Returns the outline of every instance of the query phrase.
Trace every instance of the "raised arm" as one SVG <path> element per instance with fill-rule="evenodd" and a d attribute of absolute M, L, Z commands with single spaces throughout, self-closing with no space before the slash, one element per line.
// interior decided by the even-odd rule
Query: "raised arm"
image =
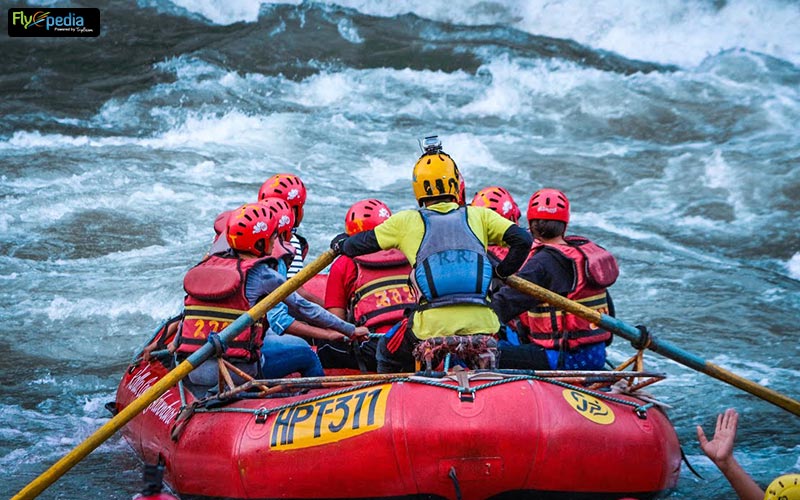
<path fill-rule="evenodd" d="M 708 440 L 701 426 L 697 426 L 698 439 L 702 450 L 720 470 L 728 480 L 741 500 L 763 500 L 765 493 L 736 460 L 733 453 L 734 444 L 738 423 L 738 414 L 733 408 L 729 408 L 724 413 L 717 416 L 715 432 L 712 440 Z"/>

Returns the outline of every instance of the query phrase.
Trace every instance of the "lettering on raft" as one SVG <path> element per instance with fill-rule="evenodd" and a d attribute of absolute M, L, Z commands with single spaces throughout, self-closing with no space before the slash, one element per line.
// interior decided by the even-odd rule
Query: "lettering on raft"
<path fill-rule="evenodd" d="M 153 383 L 157 381 L 158 377 L 150 372 L 149 367 L 144 370 L 134 375 L 128 383 L 126 387 L 131 391 L 135 398 L 137 398 L 153 385 Z"/>
<path fill-rule="evenodd" d="M 386 403 L 392 385 L 385 385 L 377 388 L 371 388 L 321 400 L 312 403 L 302 404 L 281 410 L 276 416 L 270 435 L 270 448 L 276 450 L 297 449 L 328 444 L 352 437 L 383 427 L 385 421 Z"/>
<path fill-rule="evenodd" d="M 150 404 L 144 411 L 153 413 L 159 420 L 168 425 L 175 421 L 179 412 L 180 404 L 180 400 L 175 395 L 168 391 Z M 135 399 L 139 397 L 158 381 L 158 376 L 151 373 L 149 367 L 132 377 L 126 386 L 131 391 Z"/>

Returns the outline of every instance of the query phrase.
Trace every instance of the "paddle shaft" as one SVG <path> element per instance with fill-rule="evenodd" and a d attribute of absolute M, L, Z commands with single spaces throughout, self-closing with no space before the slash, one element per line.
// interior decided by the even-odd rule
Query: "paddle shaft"
<path fill-rule="evenodd" d="M 33 499 L 46 489 L 74 466 L 183 378 L 214 354 L 215 349 L 212 344 L 206 343 L 120 412 L 71 451 L 16 494 L 11 500 Z M 333 250 L 328 250 L 280 286 L 219 333 L 220 339 L 224 342 L 230 341 L 253 323 L 262 317 L 272 308 L 332 262 L 335 257 Z"/>
<path fill-rule="evenodd" d="M 659 340 L 650 334 L 647 348 L 679 363 L 734 386 L 784 409 L 800 417 L 800 402 L 735 374 L 684 350 L 666 341 Z M 640 330 L 617 319 L 589 308 L 517 276 L 511 276 L 505 280 L 509 286 L 560 309 L 570 312 L 630 341 L 636 346 L 647 340 Z"/>

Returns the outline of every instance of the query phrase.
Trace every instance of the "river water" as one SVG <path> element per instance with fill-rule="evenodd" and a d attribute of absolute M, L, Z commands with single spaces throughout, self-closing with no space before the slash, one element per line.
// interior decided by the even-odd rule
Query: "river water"
<path fill-rule="evenodd" d="M 1 37 L 0 116 L 0 495 L 10 497 L 108 420 L 103 405 L 112 400 L 121 371 L 158 323 L 181 308 L 183 274 L 208 248 L 215 214 L 254 199 L 261 183 L 275 172 L 299 173 L 310 190 L 302 227 L 315 258 L 342 229 L 345 209 L 358 198 L 379 197 L 395 210 L 414 207 L 409 172 L 418 155 L 417 137 L 438 133 L 466 177 L 469 193 L 491 184 L 505 185 L 522 205 L 538 187 L 560 187 L 573 201 L 572 233 L 590 237 L 617 254 L 622 275 L 612 290 L 620 320 L 648 326 L 655 335 L 765 386 L 799 399 L 800 255 L 800 6 L 791 1 L 473 1 L 411 1 L 344 0 L 334 4 L 141 0 L 137 2 L 94 2 L 101 9 L 102 35 L 94 39 Z M 800 470 L 800 419 L 770 404 L 650 352 L 646 365 L 669 376 L 651 391 L 673 409 L 669 412 L 688 457 L 705 479 L 696 479 L 685 467 L 672 499 L 730 499 L 733 491 L 696 445 L 695 425 L 713 429 L 714 415 L 733 405 L 742 414 L 736 456 L 763 487 L 778 474 Z M 123 440 L 115 435 L 43 494 L 41 498 L 129 498 L 140 489 L 141 465 Z M 611 346 L 611 359 L 622 360 L 633 350 L 620 338 Z M 45 1 L 37 6 L 77 5 Z"/>

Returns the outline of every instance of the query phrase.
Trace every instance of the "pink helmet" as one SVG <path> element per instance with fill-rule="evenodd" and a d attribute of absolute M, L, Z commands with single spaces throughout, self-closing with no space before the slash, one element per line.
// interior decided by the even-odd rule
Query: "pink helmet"
<path fill-rule="evenodd" d="M 531 197 L 528 204 L 527 217 L 529 221 L 536 219 L 553 220 L 564 222 L 565 224 L 569 222 L 570 210 L 570 205 L 568 199 L 561 191 L 550 188 L 544 188 L 535 192 Z"/>
<path fill-rule="evenodd" d="M 348 235 L 353 235 L 365 231 L 373 229 L 392 215 L 388 206 L 379 200 L 375 199 L 366 199 L 357 202 L 350 207 L 345 217 L 345 230 Z"/>
<path fill-rule="evenodd" d="M 491 186 L 478 191 L 475 195 L 471 203 L 472 206 L 485 207 L 491 209 L 510 221 L 517 223 L 521 215 L 520 209 L 509 192 L 504 188 L 497 186 Z"/>

